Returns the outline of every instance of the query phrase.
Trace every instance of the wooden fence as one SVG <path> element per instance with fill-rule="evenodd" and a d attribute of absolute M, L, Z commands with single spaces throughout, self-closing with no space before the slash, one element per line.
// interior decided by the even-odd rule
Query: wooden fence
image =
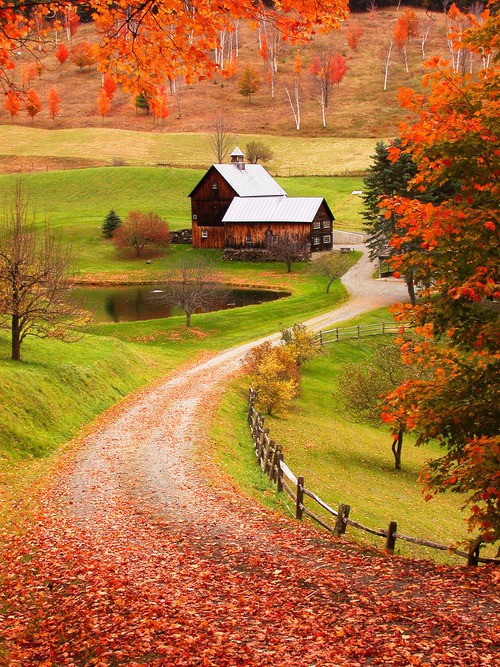
<path fill-rule="evenodd" d="M 316 338 L 321 346 L 341 341 L 356 339 L 377 335 L 392 334 L 397 334 L 402 332 L 409 325 L 393 322 L 383 322 L 381 323 L 367 324 L 348 327 L 338 327 L 326 330 L 321 330 L 316 334 Z"/>
<path fill-rule="evenodd" d="M 475 566 L 479 563 L 491 563 L 500 564 L 500 559 L 480 557 L 479 553 L 480 545 L 472 545 L 468 552 L 444 545 L 425 539 L 409 536 L 399 532 L 397 522 L 390 520 L 387 529 L 373 529 L 349 518 L 350 506 L 344 503 L 340 503 L 337 510 L 332 508 L 310 489 L 306 488 L 303 476 L 296 476 L 285 463 L 282 447 L 270 438 L 269 430 L 264 426 L 264 417 L 255 409 L 256 391 L 249 389 L 249 398 L 248 421 L 252 437 L 256 459 L 262 470 L 277 486 L 278 492 L 286 492 L 294 501 L 296 518 L 301 520 L 304 514 L 312 519 L 336 536 L 344 534 L 349 526 L 379 537 L 385 539 L 385 548 L 388 553 L 393 554 L 395 550 L 396 540 L 401 540 L 418 545 L 449 552 L 467 559 L 468 566 Z M 332 526 L 305 505 L 306 498 L 320 506 L 325 512 L 336 519 Z"/>

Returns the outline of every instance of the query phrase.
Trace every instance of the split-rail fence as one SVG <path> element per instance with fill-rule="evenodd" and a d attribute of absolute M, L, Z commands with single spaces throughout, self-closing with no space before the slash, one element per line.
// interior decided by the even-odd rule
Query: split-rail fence
<path fill-rule="evenodd" d="M 332 343 L 377 335 L 398 334 L 409 328 L 408 324 L 397 323 L 393 321 L 391 322 L 381 322 L 369 324 L 358 325 L 347 327 L 337 327 L 326 330 L 320 330 L 316 335 L 316 339 L 321 347 Z"/>
<path fill-rule="evenodd" d="M 278 492 L 286 492 L 295 503 L 295 517 L 301 521 L 304 514 L 312 519 L 336 536 L 344 534 L 348 526 L 385 539 L 385 549 L 390 554 L 394 554 L 396 541 L 400 540 L 418 545 L 452 553 L 467 559 L 468 566 L 476 566 L 480 563 L 493 563 L 500 564 L 500 559 L 479 556 L 480 545 L 472 544 L 468 552 L 429 540 L 406 535 L 398 531 L 398 523 L 391 519 L 387 529 L 373 529 L 349 518 L 350 506 L 341 502 L 337 509 L 333 509 L 315 493 L 306 487 L 304 477 L 296 474 L 286 465 L 282 447 L 271 438 L 263 416 L 255 408 L 257 393 L 250 387 L 249 394 L 248 421 L 252 437 L 256 459 L 262 470 L 277 486 Z M 320 507 L 329 515 L 335 518 L 333 526 L 306 506 L 306 498 Z"/>

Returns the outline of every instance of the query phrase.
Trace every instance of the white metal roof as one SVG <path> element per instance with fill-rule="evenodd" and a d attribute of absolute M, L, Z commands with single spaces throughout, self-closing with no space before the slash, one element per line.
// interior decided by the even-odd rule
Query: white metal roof
<path fill-rule="evenodd" d="M 238 197 L 254 197 L 285 196 L 286 192 L 273 178 L 261 164 L 245 164 L 245 169 L 239 169 L 235 163 L 229 164 L 215 164 L 214 167 L 237 193 Z"/>
<path fill-rule="evenodd" d="M 279 222 L 311 223 L 316 215 L 324 199 L 320 197 L 290 197 L 235 197 L 232 202 L 223 219 L 224 223 L 240 222 L 244 223 Z"/>
<path fill-rule="evenodd" d="M 230 155 L 231 157 L 236 156 L 244 156 L 244 154 L 238 146 L 236 146 L 232 153 Z"/>

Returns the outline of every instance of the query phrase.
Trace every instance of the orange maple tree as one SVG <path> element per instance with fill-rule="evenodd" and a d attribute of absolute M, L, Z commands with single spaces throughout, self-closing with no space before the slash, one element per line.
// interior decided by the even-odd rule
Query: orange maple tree
<path fill-rule="evenodd" d="M 18 115 L 21 110 L 22 106 L 22 101 L 14 92 L 10 90 L 5 96 L 4 107 L 11 117 L 11 122 L 13 122 L 14 116 Z"/>
<path fill-rule="evenodd" d="M 188 5 L 180 0 L 159 0 L 150 3 L 137 0 L 110 4 L 107 0 L 92 0 L 93 18 L 99 37 L 98 59 L 101 71 L 109 73 L 129 91 L 153 93 L 159 83 L 158 73 L 166 80 L 173 80 L 181 74 L 188 81 L 212 75 L 218 68 L 212 57 L 213 49 L 220 45 L 220 34 L 234 31 L 237 20 L 247 20 L 255 25 L 263 19 L 278 30 L 284 38 L 297 42 L 310 38 L 315 32 L 336 29 L 348 13 L 346 0 L 287 0 L 274 4 L 260 0 L 223 0 L 219 2 L 193 0 Z M 67 2 L 46 3 L 41 0 L 34 0 L 30 5 L 30 12 L 25 12 L 23 6 L 8 0 L 0 0 L 0 22 L 3 27 L 0 33 L 0 80 L 7 89 L 13 82 L 11 71 L 16 65 L 16 52 L 25 45 L 33 47 L 43 45 L 51 31 L 66 28 L 69 33 L 73 30 Z M 50 22 L 42 20 L 48 15 L 53 16 L 59 9 L 59 19 Z M 71 7 L 76 10 L 83 2 L 76 0 Z"/>
<path fill-rule="evenodd" d="M 104 116 L 106 116 L 109 111 L 111 102 L 110 98 L 103 86 L 99 91 L 97 102 L 97 106 L 98 112 L 102 119 L 104 120 Z"/>
<path fill-rule="evenodd" d="M 33 122 L 35 116 L 41 111 L 42 107 L 42 103 L 40 98 L 37 92 L 33 89 L 29 89 L 26 95 L 25 104 L 25 109 L 28 114 Z"/>
<path fill-rule="evenodd" d="M 58 89 L 54 86 L 49 89 L 48 96 L 48 104 L 50 116 L 54 120 L 59 111 L 60 107 L 60 98 Z"/>
<path fill-rule="evenodd" d="M 418 433 L 418 444 L 437 439 L 445 451 L 443 456 L 428 463 L 422 477 L 429 495 L 447 490 L 464 494 L 470 514 L 469 526 L 480 531 L 479 540 L 490 541 L 500 538 L 500 440 L 498 434 L 500 395 L 498 342 L 500 335 L 498 320 L 499 278 L 499 194 L 500 166 L 498 110 L 499 56 L 495 50 L 500 30 L 500 18 L 486 10 L 479 21 L 470 16 L 472 28 L 460 36 L 460 44 L 481 55 L 493 54 L 491 67 L 482 69 L 476 76 L 456 72 L 450 63 L 436 58 L 428 63 L 429 72 L 423 81 L 428 90 L 423 95 L 412 90 L 401 90 L 400 101 L 418 119 L 401 127 L 402 147 L 392 146 L 389 151 L 395 161 L 402 150 L 412 154 L 418 169 L 411 186 L 421 190 L 451 182 L 459 183 L 457 195 L 440 203 L 424 202 L 414 198 L 395 197 L 382 202 L 387 215 L 396 214 L 399 228 L 390 243 L 399 252 L 391 261 L 397 272 L 414 272 L 419 289 L 417 304 L 397 307 L 397 319 L 412 323 L 419 335 L 415 340 L 402 342 L 403 359 L 427 368 L 432 379 L 406 382 L 388 397 L 384 418 L 395 426 L 403 418 L 407 428 Z"/>

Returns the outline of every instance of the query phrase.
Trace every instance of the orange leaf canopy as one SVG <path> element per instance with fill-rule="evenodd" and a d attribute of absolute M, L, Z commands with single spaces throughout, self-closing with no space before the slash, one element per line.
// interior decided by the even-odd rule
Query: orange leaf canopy
<path fill-rule="evenodd" d="M 218 0 L 192 0 L 189 4 L 181 0 L 121 0 L 111 3 L 106 0 L 91 0 L 94 22 L 100 37 L 98 56 L 100 70 L 110 74 L 132 92 L 153 93 L 164 81 L 182 75 L 188 80 L 209 77 L 217 68 L 211 57 L 211 52 L 219 43 L 220 33 L 235 30 L 235 21 L 243 19 L 254 23 L 264 20 L 279 30 L 283 38 L 296 42 L 307 40 L 317 31 L 325 32 L 339 27 L 341 21 L 348 16 L 347 0 Z M 45 33 L 61 25 L 55 21 L 45 22 L 46 28 L 40 29 L 40 16 L 64 16 L 65 2 L 45 4 L 40 0 L 35 0 L 29 17 L 9 0 L 0 0 L 0 24 L 5 26 L 0 35 L 0 78 L 10 86 L 8 70 L 14 67 L 14 52 L 24 44 L 42 43 Z"/>

